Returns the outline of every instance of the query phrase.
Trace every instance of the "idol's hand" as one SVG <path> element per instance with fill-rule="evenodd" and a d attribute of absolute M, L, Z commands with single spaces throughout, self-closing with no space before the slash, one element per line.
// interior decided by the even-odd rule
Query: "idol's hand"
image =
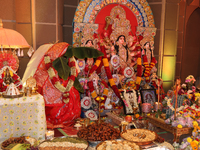
<path fill-rule="evenodd" d="M 145 55 L 145 50 L 143 48 L 142 52 L 142 55 Z"/>

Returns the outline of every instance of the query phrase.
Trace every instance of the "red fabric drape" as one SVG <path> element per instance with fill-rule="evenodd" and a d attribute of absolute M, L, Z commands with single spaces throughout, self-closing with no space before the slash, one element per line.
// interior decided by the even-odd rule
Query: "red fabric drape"
<path fill-rule="evenodd" d="M 56 125 L 57 124 L 68 123 L 77 118 L 80 116 L 81 112 L 80 96 L 78 91 L 73 87 L 71 89 L 69 93 L 70 93 L 70 100 L 68 104 L 65 104 L 62 100 L 62 94 L 64 94 L 57 89 L 56 89 L 54 85 L 52 84 L 45 66 L 44 59 L 44 57 L 43 57 L 34 75 L 35 80 L 36 79 L 39 91 L 39 93 L 43 95 L 45 102 L 46 110 L 46 117 L 48 121 Z M 67 48 L 70 44 L 62 42 L 64 43 L 58 43 L 53 45 L 45 54 L 46 55 L 50 56 L 50 57 L 52 61 L 61 56 L 65 53 Z M 62 81 L 65 82 L 69 82 L 67 81 Z"/>

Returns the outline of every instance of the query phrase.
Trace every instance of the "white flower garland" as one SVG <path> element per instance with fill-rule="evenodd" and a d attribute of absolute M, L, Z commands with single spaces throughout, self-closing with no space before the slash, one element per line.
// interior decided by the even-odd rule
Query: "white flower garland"
<path fill-rule="evenodd" d="M 190 107 L 193 109 L 198 112 L 199 110 L 200 112 L 200 107 L 198 108 L 196 108 L 196 104 L 194 104 Z M 187 105 L 187 107 L 188 107 L 188 106 Z"/>
<path fill-rule="evenodd" d="M 172 106 L 171 101 L 173 99 L 168 98 L 170 99 L 167 99 L 167 106 L 173 111 L 175 111 L 174 107 Z M 180 106 L 180 107 L 176 109 L 176 111 L 180 111 L 184 109 L 184 106 Z"/>
<path fill-rule="evenodd" d="M 128 106 L 129 112 L 133 112 L 133 109 L 131 105 L 129 99 L 128 101 L 129 98 L 127 93 L 126 95 L 126 89 L 122 90 L 124 91 L 124 93 L 122 96 L 121 94 L 121 98 L 126 102 Z M 135 107 L 137 108 L 138 107 L 137 100 L 136 92 L 133 90 L 132 89 L 133 94 L 134 106 Z"/>
<path fill-rule="evenodd" d="M 3 74 L 7 68 L 11 71 L 14 73 L 12 74 L 16 74 L 16 72 L 9 66 L 4 66 L 2 69 L 1 67 L 0 74 Z"/>
<path fill-rule="evenodd" d="M 74 80 L 70 78 L 72 76 L 76 76 L 75 77 L 77 76 L 76 69 L 76 61 L 74 57 L 72 57 L 71 56 L 70 61 L 69 63 L 73 62 L 75 63 L 74 66 L 71 67 L 71 76 L 69 77 L 68 78 L 69 80 L 67 86 L 65 87 L 60 83 L 59 78 L 57 82 L 55 82 L 54 86 L 60 91 L 63 93 L 63 101 L 66 103 L 70 102 L 69 101 L 69 92 L 71 89 L 74 83 Z M 48 67 L 50 68 L 47 68 L 47 71 L 51 80 L 55 77 L 56 79 L 56 74 L 53 68 L 52 67 Z M 45 56 L 44 59 L 45 65 L 50 64 L 52 64 L 51 60 L 49 56 Z"/>

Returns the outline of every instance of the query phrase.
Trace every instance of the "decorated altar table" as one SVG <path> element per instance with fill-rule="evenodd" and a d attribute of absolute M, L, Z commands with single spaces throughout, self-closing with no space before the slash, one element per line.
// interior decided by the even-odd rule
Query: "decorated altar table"
<path fill-rule="evenodd" d="M 159 118 L 157 118 L 153 116 L 149 115 L 151 116 L 147 116 L 147 117 L 149 121 L 149 122 L 158 127 L 160 127 L 160 128 L 172 133 L 174 136 L 174 142 L 179 142 L 179 139 L 181 135 L 187 134 L 191 134 L 192 132 L 192 128 L 188 127 L 179 128 L 177 127 L 172 127 L 172 125 L 170 124 L 166 124 L 163 119 Z"/>
<path fill-rule="evenodd" d="M 23 135 L 28 136 L 30 136 L 37 139 L 45 139 L 46 125 L 46 120 L 44 102 L 43 96 L 39 94 L 35 94 L 30 97 L 10 98 L 6 98 L 0 97 L 0 143 L 5 140 L 11 137 L 19 137 Z"/>

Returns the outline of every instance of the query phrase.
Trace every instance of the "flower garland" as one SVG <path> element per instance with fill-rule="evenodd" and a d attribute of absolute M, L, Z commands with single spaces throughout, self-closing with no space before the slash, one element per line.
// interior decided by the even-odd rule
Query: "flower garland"
<path fill-rule="evenodd" d="M 89 74 L 89 76 L 100 66 L 102 59 L 103 61 L 103 65 L 107 75 L 107 77 L 109 81 L 111 87 L 117 96 L 120 98 L 120 96 L 117 86 L 116 86 L 111 73 L 109 66 L 108 60 L 106 55 L 105 48 L 104 46 L 101 46 L 101 50 L 104 54 L 103 59 L 101 58 L 103 57 L 98 57 L 94 65 L 90 71 Z M 97 94 L 95 90 L 94 89 L 93 82 L 88 82 L 88 86 L 90 90 L 92 97 L 92 98 L 96 99 L 97 98 Z M 106 88 L 104 89 L 105 93 L 109 93 L 107 92 L 108 90 L 108 88 Z M 108 94 L 103 94 L 107 97 Z M 105 84 L 106 82 L 102 84 L 106 85 L 108 84 Z"/>
<path fill-rule="evenodd" d="M 172 105 L 171 100 L 173 100 L 169 98 L 168 100 L 167 98 L 167 106 L 173 111 L 175 111 L 174 107 Z M 184 109 L 184 106 L 180 106 L 180 107 L 176 109 L 176 111 L 180 111 Z"/>
<path fill-rule="evenodd" d="M 97 96 L 98 97 L 95 89 L 93 83 L 93 81 L 89 81 L 88 83 L 87 81 L 87 84 L 89 88 L 90 94 L 91 92 L 91 97 L 97 101 L 98 101 L 98 100 Z M 89 77 L 95 72 L 93 71 L 97 71 L 95 70 L 100 66 L 102 58 L 103 57 L 98 57 L 96 60 L 94 65 L 89 72 Z M 102 96 L 104 97 L 103 100 L 103 101 L 106 100 L 108 93 L 108 86 L 106 82 L 102 80 L 101 82 L 104 86 L 106 88 L 104 88 Z"/>
<path fill-rule="evenodd" d="M 114 92 L 118 97 L 119 98 L 121 99 L 121 97 L 118 89 L 115 83 L 110 70 L 109 65 L 108 59 L 106 54 L 105 47 L 106 46 L 101 46 L 101 48 L 100 46 L 101 50 L 104 54 L 103 59 L 103 63 L 106 74 L 111 87 L 112 88 Z"/>
<path fill-rule="evenodd" d="M 128 101 L 129 98 L 127 94 L 126 93 L 126 89 L 124 89 L 122 90 L 124 94 L 120 93 L 121 97 L 123 100 L 124 101 L 126 102 L 126 106 L 127 106 L 130 112 L 133 112 L 132 105 L 131 107 L 130 101 Z M 134 107 L 138 108 L 137 99 L 136 92 L 133 90 L 132 89 L 133 94 L 133 98 L 132 98 L 134 101 Z"/>
<path fill-rule="evenodd" d="M 97 96 L 98 98 L 98 96 L 94 87 L 93 82 L 94 81 L 90 81 L 89 80 L 88 85 L 92 98 L 98 101 Z M 107 83 L 103 80 L 102 79 L 101 84 L 103 84 L 105 88 L 104 89 L 102 95 L 104 97 L 103 101 L 106 100 L 106 99 L 108 95 L 108 87 Z"/>
<path fill-rule="evenodd" d="M 145 67 L 144 77 L 145 77 L 148 82 L 150 74 L 151 69 L 155 66 L 156 62 L 156 61 L 155 57 L 152 57 L 150 64 L 148 63 L 147 56 L 145 55 L 143 55 L 143 60 L 144 62 L 143 63 Z"/>
<path fill-rule="evenodd" d="M 127 97 L 125 96 L 126 95 L 121 93 L 120 94 L 122 99 L 126 104 L 127 108 L 128 106 L 129 112 L 133 112 L 133 110 L 131 106 L 129 101 L 127 101 Z M 126 92 L 124 88 L 124 91 L 123 89 L 124 93 Z"/>
<path fill-rule="evenodd" d="M 96 60 L 95 64 L 94 65 L 89 72 L 89 76 L 100 66 L 102 57 L 98 57 Z"/>
<path fill-rule="evenodd" d="M 63 102 L 67 104 L 69 101 L 69 92 L 71 89 L 74 83 L 75 79 L 77 75 L 75 62 L 75 58 L 73 57 L 72 56 L 69 60 L 69 67 L 71 67 L 71 74 L 68 78 L 68 82 L 66 86 L 63 86 L 60 82 L 60 80 L 58 76 L 56 76 L 55 70 L 52 66 L 52 62 L 50 58 L 51 57 L 47 55 L 47 56 L 44 57 L 45 65 L 51 81 L 54 86 L 61 92 L 63 93 Z"/>
<path fill-rule="evenodd" d="M 10 66 L 7 66 L 3 67 L 0 71 L 0 92 L 2 92 L 6 91 L 6 90 L 9 85 L 7 85 L 4 81 L 5 73 L 6 69 L 8 69 L 10 73 L 11 79 L 12 77 L 13 82 L 20 91 L 22 88 L 22 83 L 20 79 L 20 78 Z"/>
<path fill-rule="evenodd" d="M 141 53 L 138 54 L 137 63 L 137 72 L 136 77 L 137 75 L 136 80 L 136 89 L 138 90 L 139 89 L 142 78 L 142 64 Z"/>

